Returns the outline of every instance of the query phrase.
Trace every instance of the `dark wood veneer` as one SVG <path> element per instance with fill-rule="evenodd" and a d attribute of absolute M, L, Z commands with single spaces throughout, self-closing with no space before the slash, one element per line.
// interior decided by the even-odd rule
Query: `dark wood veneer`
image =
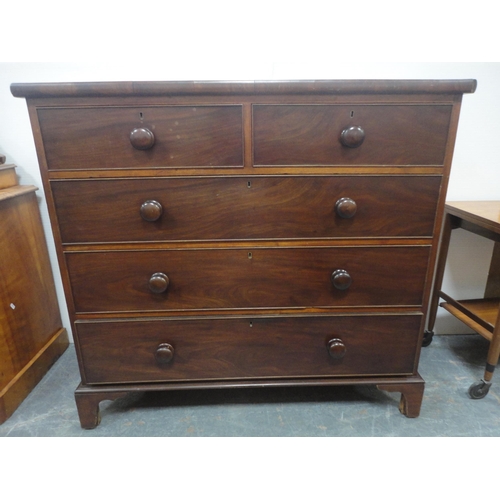
<path fill-rule="evenodd" d="M 413 306 L 421 304 L 430 247 L 384 247 L 375 248 L 265 248 L 144 251 L 111 251 L 65 254 L 71 282 L 76 312 L 141 311 L 204 309 L 322 307 L 390 305 Z M 345 269 L 352 278 L 352 285 L 346 290 L 336 290 L 330 278 L 336 269 Z M 164 273 L 168 278 L 168 288 L 165 293 L 151 293 L 150 280 L 154 273 Z"/>
<path fill-rule="evenodd" d="M 226 177 L 151 179 L 53 181 L 52 186 L 62 239 L 66 243 L 137 241 L 161 241 L 323 238 L 394 236 L 431 236 L 433 232 L 437 199 L 441 182 L 441 177 L 379 176 L 320 176 Z M 355 215 L 347 219 L 338 215 L 336 202 L 345 197 L 352 197 L 357 206 Z M 145 221 L 141 215 L 141 206 L 150 201 L 148 209 L 154 221 Z"/>
<path fill-rule="evenodd" d="M 58 109 L 39 109 L 38 116 L 44 141 L 45 155 L 49 170 L 66 169 L 77 169 L 142 168 L 159 166 L 172 167 L 192 167 L 243 166 L 242 106 L 169 106 L 145 107 L 101 107 Z M 134 141 L 130 134 L 139 128 L 146 129 L 155 135 L 149 143 L 144 133 Z M 133 145 L 142 140 L 144 144 L 141 148 Z"/>
<path fill-rule="evenodd" d="M 410 418 L 419 415 L 424 385 L 417 368 L 462 96 L 475 90 L 475 80 L 362 80 L 340 81 L 160 82 L 12 84 L 12 94 L 27 98 L 70 316 L 75 326 L 74 334 L 82 380 L 75 393 L 82 428 L 93 428 L 99 423 L 99 402 L 136 391 L 304 385 L 372 384 L 383 390 L 401 392 L 400 410 Z"/>
<path fill-rule="evenodd" d="M 474 92 L 477 86 L 476 80 L 470 79 L 460 80 L 312 80 L 290 81 L 237 81 L 233 82 L 221 81 L 116 82 L 34 83 L 12 83 L 11 88 L 12 94 L 17 97 L 33 98 L 66 97 L 105 97 L 126 96 L 131 97 L 184 95 L 182 96 L 247 95 L 272 95 L 279 96 L 288 94 L 309 95 L 351 95 L 358 94 L 365 95 L 404 94 L 458 94 Z"/>
<path fill-rule="evenodd" d="M 452 106 L 420 105 L 352 105 L 348 106 L 332 105 L 253 105 L 254 135 L 254 163 L 258 166 L 271 166 L 282 165 L 297 166 L 320 165 L 443 165 Z M 345 147 L 341 137 L 343 132 L 352 126 L 358 126 L 364 130 L 364 140 L 356 143 L 358 147 Z"/>
<path fill-rule="evenodd" d="M 77 327 L 87 383 L 161 382 L 170 380 L 239 379 L 263 377 L 311 377 L 324 376 L 412 374 L 421 315 L 395 316 L 252 318 L 196 320 L 169 320 L 129 322 L 77 322 Z M 345 355 L 334 359 L 329 352 L 329 341 L 339 337 L 345 345 Z M 168 363 L 157 362 L 157 349 L 167 342 L 174 351 Z"/>

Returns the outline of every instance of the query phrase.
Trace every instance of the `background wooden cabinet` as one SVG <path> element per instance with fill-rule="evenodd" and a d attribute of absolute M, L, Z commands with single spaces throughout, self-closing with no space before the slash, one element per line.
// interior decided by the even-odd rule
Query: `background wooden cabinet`
<path fill-rule="evenodd" d="M 0 380 L 0 424 L 9 418 L 29 393 L 68 346 L 68 336 L 66 330 L 62 327 L 53 278 L 35 192 L 37 188 L 33 186 L 10 185 L 15 178 L 13 166 L 4 166 L 3 171 L 4 187 L 0 189 Z M 10 170 L 8 177 L 4 173 Z"/>

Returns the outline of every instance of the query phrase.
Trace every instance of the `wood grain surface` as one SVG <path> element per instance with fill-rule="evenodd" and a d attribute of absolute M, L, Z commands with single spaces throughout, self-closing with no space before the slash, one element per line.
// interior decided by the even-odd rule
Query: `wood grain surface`
<path fill-rule="evenodd" d="M 135 382 L 181 380 L 274 377 L 295 377 L 399 374 L 411 374 L 413 369 L 414 355 L 421 315 L 406 316 L 365 316 L 261 318 L 197 320 L 173 320 L 114 322 L 78 322 L 77 327 L 87 383 Z M 341 337 L 346 347 L 345 357 L 333 360 L 328 351 L 328 340 Z M 158 363 L 155 354 L 159 346 L 167 342 L 174 347 L 175 353 L 170 363 Z"/>
<path fill-rule="evenodd" d="M 376 176 L 280 176 L 260 177 L 221 177 L 69 181 L 55 181 L 51 183 L 62 239 L 66 243 L 145 241 L 245 240 L 252 239 L 290 239 L 311 238 L 431 236 L 433 232 L 437 199 L 441 181 L 440 177 Z M 358 207 L 355 216 L 349 219 L 341 218 L 335 211 L 336 202 L 343 197 L 351 197 Z M 142 203 L 153 200 L 162 206 L 162 214 L 154 221 L 145 221 L 140 214 Z"/>

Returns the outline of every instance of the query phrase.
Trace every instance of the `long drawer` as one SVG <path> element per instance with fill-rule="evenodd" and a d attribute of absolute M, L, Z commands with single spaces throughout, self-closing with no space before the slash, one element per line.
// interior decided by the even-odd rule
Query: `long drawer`
<path fill-rule="evenodd" d="M 219 379 L 252 379 L 276 377 L 333 377 L 353 375 L 404 375 L 413 373 L 421 315 L 402 316 L 279 317 L 265 318 L 211 319 L 128 321 L 76 322 L 76 330 L 83 364 L 84 380 L 89 384 Z"/>
<path fill-rule="evenodd" d="M 377 247 L 355 247 L 208 249 L 179 249 L 151 251 L 107 251 L 66 253 L 76 312 L 148 311 L 210 309 L 331 307 L 375 305 L 421 305 L 430 247 L 381 246 Z"/>
<path fill-rule="evenodd" d="M 230 167 L 243 166 L 243 144 L 242 111 L 241 105 L 227 106 L 169 106 L 147 107 L 105 107 L 39 109 L 38 113 L 48 170 L 71 169 L 99 169 L 165 167 Z"/>
<path fill-rule="evenodd" d="M 55 181 L 51 183 L 63 243 L 143 241 L 231 240 L 252 239 L 293 239 L 308 238 L 430 236 L 433 231 L 436 207 L 441 181 L 440 177 L 424 176 L 347 176 L 327 177 L 320 176 L 260 177 L 223 177 Z"/>
<path fill-rule="evenodd" d="M 431 165 L 438 166 L 444 163 L 452 106 L 448 105 L 253 105 L 253 148 L 254 164 L 258 166 L 357 165 L 375 166 L 386 165 Z"/>

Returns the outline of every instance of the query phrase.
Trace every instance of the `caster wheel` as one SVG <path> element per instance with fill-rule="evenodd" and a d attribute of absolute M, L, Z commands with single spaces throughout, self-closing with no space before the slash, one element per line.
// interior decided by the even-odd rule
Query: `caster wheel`
<path fill-rule="evenodd" d="M 491 383 L 486 382 L 483 380 L 480 381 L 471 385 L 468 391 L 468 393 L 471 399 L 481 399 L 485 397 L 488 393 L 491 386 Z"/>
<path fill-rule="evenodd" d="M 423 339 L 422 344 L 423 347 L 428 347 L 431 343 L 433 339 L 434 333 L 434 332 L 429 330 L 425 330 Z"/>

